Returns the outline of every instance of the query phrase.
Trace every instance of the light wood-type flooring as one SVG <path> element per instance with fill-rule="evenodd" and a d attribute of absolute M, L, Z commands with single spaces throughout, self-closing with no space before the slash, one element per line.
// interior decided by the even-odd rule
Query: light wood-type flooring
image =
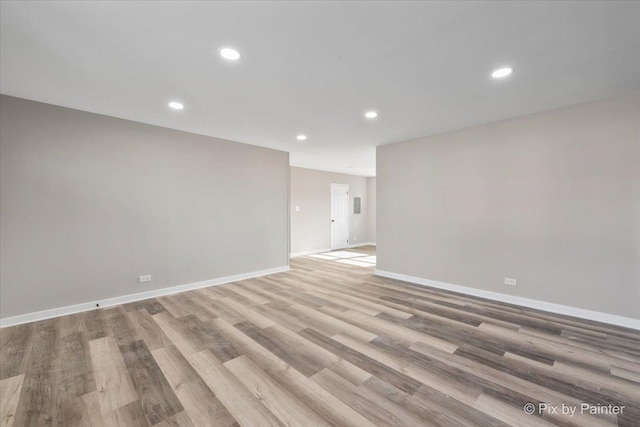
<path fill-rule="evenodd" d="M 607 425 L 640 426 L 640 332 L 455 294 L 374 276 L 372 269 L 305 257 L 292 259 L 290 272 L 17 326 L 1 329 L 0 426 L 327 426 L 430 426 Z M 621 414 L 581 414 L 580 403 L 613 410 L 609 405 L 624 406 Z M 528 402 L 534 404 L 532 416 L 522 410 Z M 561 412 L 576 408 L 573 416 Z M 362 248 L 368 254 L 375 248 Z"/>

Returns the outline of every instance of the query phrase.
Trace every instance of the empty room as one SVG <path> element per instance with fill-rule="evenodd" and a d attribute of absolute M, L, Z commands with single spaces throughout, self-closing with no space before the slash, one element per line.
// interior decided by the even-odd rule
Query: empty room
<path fill-rule="evenodd" d="M 640 1 L 0 1 L 0 426 L 160 426 L 337 426 L 640 426 Z"/>

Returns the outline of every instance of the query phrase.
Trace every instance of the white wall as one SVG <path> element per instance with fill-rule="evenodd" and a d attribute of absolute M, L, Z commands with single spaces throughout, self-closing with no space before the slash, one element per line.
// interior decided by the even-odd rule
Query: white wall
<path fill-rule="evenodd" d="M 402 143 L 377 147 L 378 242 L 378 269 L 406 275 L 622 316 L 640 319 L 640 93 L 508 120 Z M 517 278 L 517 288 L 504 285 L 504 277 Z"/>
<path fill-rule="evenodd" d="M 368 185 L 366 177 L 348 175 L 295 167 L 291 167 L 290 183 L 291 187 L 290 195 L 291 213 L 291 252 L 293 256 L 298 254 L 330 249 L 331 244 L 330 240 L 331 234 L 330 227 L 331 183 L 349 184 L 350 208 L 350 244 L 358 244 L 370 241 L 369 230 L 369 220 Z M 361 214 L 353 214 L 353 197 L 361 197 Z M 295 206 L 300 206 L 300 211 L 296 211 Z"/>
<path fill-rule="evenodd" d="M 9 97 L 1 96 L 0 262 L 1 317 L 5 317 L 283 266 L 288 265 L 288 153 L 282 152 Z M 152 274 L 152 283 L 137 284 L 138 276 Z"/>
<path fill-rule="evenodd" d="M 376 241 L 376 213 L 377 209 L 376 205 L 377 201 L 376 196 L 376 177 L 368 177 L 367 180 L 368 207 L 368 234 L 370 242 L 375 243 Z"/>

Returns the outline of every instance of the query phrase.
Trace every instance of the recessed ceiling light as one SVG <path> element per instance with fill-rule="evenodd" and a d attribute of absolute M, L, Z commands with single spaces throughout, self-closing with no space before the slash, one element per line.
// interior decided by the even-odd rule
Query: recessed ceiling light
<path fill-rule="evenodd" d="M 231 48 L 222 48 L 220 51 L 220 55 L 225 59 L 234 61 L 239 59 L 241 58 L 241 54 L 236 50 Z"/>
<path fill-rule="evenodd" d="M 302 135 L 302 134 L 296 137 L 297 140 L 302 141 L 306 140 L 307 139 L 306 135 Z"/>
<path fill-rule="evenodd" d="M 182 103 L 174 101 L 170 102 L 169 102 L 168 106 L 173 109 L 177 110 L 181 110 L 184 109 L 184 105 Z"/>
<path fill-rule="evenodd" d="M 504 68 L 495 69 L 497 70 L 493 71 L 492 76 L 494 78 L 503 78 L 508 76 L 512 74 L 514 70 L 514 68 L 510 67 L 502 67 Z"/>
<path fill-rule="evenodd" d="M 378 115 L 378 113 L 374 111 L 369 111 L 365 113 L 365 117 L 371 119 L 376 118 Z"/>

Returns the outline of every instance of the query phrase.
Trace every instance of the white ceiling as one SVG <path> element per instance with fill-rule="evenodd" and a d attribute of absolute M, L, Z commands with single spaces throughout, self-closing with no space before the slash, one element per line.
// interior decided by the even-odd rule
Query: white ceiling
<path fill-rule="evenodd" d="M 640 87 L 640 2 L 295 2 L 3 2 L 1 3 L 1 48 L 0 89 L 2 93 L 103 114 L 283 150 L 291 152 L 291 165 L 363 175 L 375 175 L 375 146 L 605 97 Z M 234 64 L 221 59 L 217 50 L 225 45 L 237 48 L 244 57 Z M 507 64 L 517 68 L 512 76 L 499 82 L 490 78 L 492 69 Z M 184 101 L 185 110 L 178 112 L 167 109 L 168 100 Z M 365 120 L 362 114 L 371 108 L 380 112 L 377 120 Z M 301 132 L 309 137 L 303 144 L 295 140 Z"/>

